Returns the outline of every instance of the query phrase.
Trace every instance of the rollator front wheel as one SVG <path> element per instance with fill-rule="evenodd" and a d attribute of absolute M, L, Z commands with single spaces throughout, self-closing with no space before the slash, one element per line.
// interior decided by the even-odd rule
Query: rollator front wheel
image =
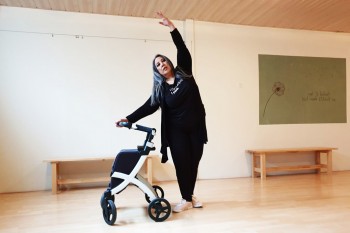
<path fill-rule="evenodd" d="M 104 204 L 102 204 L 102 209 L 103 217 L 105 221 L 108 225 L 113 225 L 115 222 L 117 217 L 117 213 L 115 205 L 113 201 L 111 200 L 106 200 L 108 201 Z"/>
<path fill-rule="evenodd" d="M 171 206 L 169 202 L 166 199 L 162 198 L 156 198 L 149 204 L 148 209 L 148 213 L 151 219 L 152 219 L 157 222 L 161 222 L 164 221 L 170 216 L 171 212 Z"/>

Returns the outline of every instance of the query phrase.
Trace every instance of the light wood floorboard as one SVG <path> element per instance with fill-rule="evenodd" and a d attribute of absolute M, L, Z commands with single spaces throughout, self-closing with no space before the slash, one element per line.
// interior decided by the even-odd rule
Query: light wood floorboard
<path fill-rule="evenodd" d="M 111 232 L 116 233 L 121 232 L 150 233 L 165 232 L 169 233 L 202 232 L 237 232 L 241 233 L 256 232 L 293 232 L 350 233 L 350 171 L 343 171 L 334 173 L 330 176 L 326 174 L 310 174 L 279 176 L 270 176 L 262 184 L 259 178 L 243 178 L 212 180 L 200 180 L 197 184 L 196 194 L 206 205 L 201 209 L 193 209 L 177 214 L 173 213 L 166 221 L 158 223 L 150 219 L 147 213 L 147 203 L 142 192 L 134 186 L 130 186 L 121 193 L 116 196 L 117 218 L 114 226 L 107 225 L 104 221 L 99 203 L 100 197 L 105 188 L 75 189 L 63 192 L 57 195 L 52 195 L 50 191 L 4 194 L 0 194 L 0 233 L 18 233 L 72 233 L 81 232 L 88 233 Z M 159 184 L 165 191 L 165 197 L 172 205 L 178 201 L 180 196 L 176 182 L 164 182 Z"/>

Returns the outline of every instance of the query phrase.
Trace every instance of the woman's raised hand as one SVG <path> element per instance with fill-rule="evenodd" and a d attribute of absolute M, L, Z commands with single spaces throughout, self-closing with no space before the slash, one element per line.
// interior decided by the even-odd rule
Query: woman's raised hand
<path fill-rule="evenodd" d="M 161 18 L 161 22 L 160 20 L 159 24 L 169 27 L 171 31 L 175 29 L 175 27 L 173 23 L 165 16 L 164 15 L 162 12 L 156 12 L 158 18 Z"/>

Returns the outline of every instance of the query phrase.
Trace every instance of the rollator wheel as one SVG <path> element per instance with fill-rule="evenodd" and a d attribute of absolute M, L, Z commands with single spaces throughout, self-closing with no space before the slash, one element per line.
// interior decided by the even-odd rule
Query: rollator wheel
<path fill-rule="evenodd" d="M 157 194 L 158 197 L 163 198 L 164 198 L 164 190 L 159 186 L 155 185 L 153 186 L 152 186 L 154 190 Z M 146 194 L 145 193 L 145 198 L 148 203 L 152 202 L 150 201 L 150 197 Z"/>
<path fill-rule="evenodd" d="M 171 212 L 171 206 L 169 202 L 166 199 L 162 198 L 156 198 L 149 204 L 148 209 L 148 213 L 151 219 L 152 219 L 157 222 L 161 222 L 165 220 L 170 216 Z"/>
<path fill-rule="evenodd" d="M 107 203 L 102 207 L 102 211 L 105 222 L 109 225 L 113 225 L 115 223 L 117 216 L 116 208 L 114 202 L 111 200 L 107 200 Z"/>
<path fill-rule="evenodd" d="M 100 202 L 101 207 L 102 209 L 104 205 L 106 205 L 108 200 L 112 200 L 114 203 L 115 199 L 115 196 L 110 194 L 110 191 L 108 190 L 104 192 L 101 197 Z"/>

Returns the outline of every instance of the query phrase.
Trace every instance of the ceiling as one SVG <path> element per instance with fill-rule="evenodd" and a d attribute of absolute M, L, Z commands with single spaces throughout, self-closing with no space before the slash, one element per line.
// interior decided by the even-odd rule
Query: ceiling
<path fill-rule="evenodd" d="M 350 33 L 350 1 L 346 0 L 0 0 L 0 5 L 14 7 L 35 8 L 35 9 L 102 14 L 137 17 L 154 18 L 155 12 L 160 10 L 171 19 L 178 20 L 192 19 L 196 21 L 203 21 L 230 24 L 295 29 Z"/>

